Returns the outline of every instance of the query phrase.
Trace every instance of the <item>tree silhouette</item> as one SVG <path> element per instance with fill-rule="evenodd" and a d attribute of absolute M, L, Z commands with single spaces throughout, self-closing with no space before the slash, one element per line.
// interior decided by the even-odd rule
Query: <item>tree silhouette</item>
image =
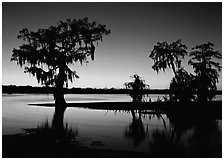
<path fill-rule="evenodd" d="M 130 95 L 133 99 L 133 102 L 142 102 L 144 93 L 143 94 L 144 89 L 145 89 L 149 88 L 149 84 L 148 86 L 145 82 L 139 75 L 136 74 L 130 77 L 134 79 L 133 80 L 132 82 L 127 82 L 124 84 L 127 89 L 131 89 L 131 91 Z"/>
<path fill-rule="evenodd" d="M 69 80 L 72 82 L 75 78 L 79 78 L 75 71 L 71 70 L 68 66 L 78 61 L 82 64 L 88 62 L 89 55 L 93 61 L 94 59 L 95 48 L 95 44 L 103 40 L 103 36 L 109 34 L 111 30 L 107 30 L 105 25 L 99 24 L 95 22 L 89 22 L 88 18 L 78 19 L 80 20 L 72 19 L 74 20 L 68 19 L 65 22 L 61 21 L 55 26 L 51 26 L 45 29 L 40 29 L 37 31 L 30 31 L 26 28 L 21 30 L 19 33 L 18 38 L 23 40 L 26 42 L 18 48 L 20 49 L 13 49 L 13 54 L 10 61 L 16 61 L 19 66 L 25 68 L 25 73 L 29 73 L 37 78 L 38 82 L 42 85 L 51 86 L 55 87 L 55 91 L 54 95 L 55 101 L 55 113 L 58 114 L 63 115 L 66 107 L 66 103 L 64 97 L 63 88 L 65 84 L 67 85 Z"/>
<path fill-rule="evenodd" d="M 192 74 L 187 72 L 185 69 L 182 68 L 178 70 L 176 74 L 178 74 L 172 78 L 170 85 L 170 91 L 174 93 L 175 94 L 170 94 L 170 100 L 173 101 L 183 101 L 181 102 L 195 100 L 195 98 L 194 94 L 192 94 L 195 88 L 193 85 L 193 82 L 195 78 Z"/>
<path fill-rule="evenodd" d="M 195 46 L 197 47 L 192 48 L 193 52 L 190 52 L 190 56 L 192 57 L 188 62 L 188 64 L 192 65 L 195 73 L 196 73 L 196 77 L 194 83 L 195 86 L 198 92 L 198 100 L 200 101 L 204 101 L 211 100 L 214 96 L 215 95 L 208 91 L 213 91 L 217 89 L 216 84 L 218 81 L 219 74 L 218 71 L 221 71 L 221 67 L 219 63 L 214 61 L 214 57 L 216 59 L 221 59 L 222 57 L 220 52 L 216 51 L 214 51 L 213 46 L 214 46 L 212 43 L 208 42 L 208 43 L 200 45 Z"/>
<path fill-rule="evenodd" d="M 170 84 L 170 90 L 175 94 L 170 94 L 171 101 L 172 100 L 177 101 L 177 100 L 181 101 L 185 101 L 191 97 L 187 96 L 184 96 L 183 93 L 189 92 L 189 89 L 188 89 L 191 76 L 187 72 L 181 65 L 181 60 L 187 53 L 186 48 L 187 50 L 187 46 L 181 43 L 180 39 L 176 41 L 169 44 L 166 42 L 161 42 L 163 43 L 158 42 L 154 47 L 149 56 L 149 57 L 153 59 L 154 63 L 152 67 L 154 71 L 155 70 L 158 74 L 159 69 L 164 71 L 168 68 L 171 68 L 174 74 L 174 76 Z"/>
<path fill-rule="evenodd" d="M 181 67 L 181 58 L 185 58 L 184 57 L 187 53 L 186 49 L 187 49 L 186 45 L 182 44 L 181 41 L 182 40 L 178 40 L 174 42 L 170 44 L 169 44 L 166 42 L 161 42 L 163 43 L 158 42 L 157 45 L 155 45 L 149 56 L 149 57 L 153 59 L 154 63 L 152 67 L 154 71 L 155 70 L 157 72 L 162 69 L 165 71 L 165 69 L 170 68 L 171 68 L 175 76 L 177 76 L 177 72 Z"/>

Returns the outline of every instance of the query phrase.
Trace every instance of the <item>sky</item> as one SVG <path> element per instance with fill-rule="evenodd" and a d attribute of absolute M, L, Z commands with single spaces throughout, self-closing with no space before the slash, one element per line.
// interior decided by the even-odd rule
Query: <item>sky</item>
<path fill-rule="evenodd" d="M 148 57 L 156 43 L 166 41 L 170 43 L 179 39 L 188 47 L 188 52 L 190 52 L 192 47 L 209 41 L 215 44 L 214 49 L 222 52 L 222 6 L 221 2 L 215 3 L 208 2 L 194 3 L 155 2 L 115 2 L 111 3 L 107 2 L 103 3 L 97 2 L 86 2 L 60 3 L 52 2 L 48 3 L 44 2 L 19 3 L 11 2 L 2 2 L 2 85 L 23 85 L 40 86 L 37 82 L 36 78 L 24 73 L 23 69 L 16 65 L 16 62 L 10 62 L 13 48 L 19 48 L 24 42 L 17 38 L 20 30 L 27 28 L 32 31 L 36 31 L 40 28 L 47 28 L 52 25 L 56 25 L 59 20 L 65 21 L 68 18 L 74 18 L 78 19 L 88 17 L 90 21 L 95 21 L 101 24 L 105 24 L 111 31 L 110 35 L 106 35 L 96 48 L 95 56 L 95 60 L 90 62 L 86 65 L 75 64 L 72 68 L 77 71 L 80 78 L 74 82 L 69 84 L 69 88 L 75 87 L 110 88 L 124 88 L 124 83 L 133 80 L 129 77 L 134 74 L 139 74 L 152 89 L 160 89 L 169 88 L 169 84 L 173 76 L 174 76 L 171 69 L 157 73 L 152 69 L 153 61 Z M 193 74 L 192 67 L 186 64 L 190 57 L 185 57 L 183 64 L 184 68 Z M 222 80 L 220 76 L 220 83 L 218 83 L 218 89 L 222 89 Z M 219 60 L 220 64 L 223 61 Z"/>

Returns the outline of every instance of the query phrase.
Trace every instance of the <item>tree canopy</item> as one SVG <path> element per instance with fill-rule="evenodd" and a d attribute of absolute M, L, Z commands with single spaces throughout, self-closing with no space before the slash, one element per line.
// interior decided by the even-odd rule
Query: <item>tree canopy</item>
<path fill-rule="evenodd" d="M 194 100 L 203 101 L 211 100 L 214 96 L 214 92 L 209 92 L 217 89 L 216 84 L 218 81 L 219 73 L 221 70 L 221 65 L 214 59 L 221 59 L 221 53 L 213 49 L 214 45 L 210 42 L 204 44 L 198 45 L 192 49 L 192 51 L 188 54 L 187 50 L 187 46 L 181 43 L 181 39 L 169 44 L 166 42 L 161 42 L 163 43 L 158 42 L 154 47 L 149 57 L 153 59 L 154 63 L 151 68 L 157 72 L 160 70 L 165 70 L 170 67 L 173 70 L 174 76 L 171 81 L 170 86 L 170 90 L 175 93 L 171 97 L 173 100 L 186 101 Z M 181 59 L 187 55 L 191 56 L 190 57 L 190 61 L 189 59 L 188 64 L 193 66 L 194 71 L 196 75 L 187 72 L 181 65 Z M 197 98 L 193 93 L 197 92 Z"/>
<path fill-rule="evenodd" d="M 182 44 L 181 40 L 180 39 L 176 41 L 169 44 L 166 42 L 161 42 L 163 43 L 158 42 L 154 47 L 149 56 L 149 57 L 153 59 L 154 63 L 152 67 L 154 71 L 155 70 L 157 72 L 162 69 L 165 71 L 165 69 L 170 68 L 172 69 L 174 74 L 177 75 L 177 70 L 181 68 L 181 58 L 185 58 L 184 57 L 187 53 L 186 49 L 187 49 L 186 45 Z"/>
<path fill-rule="evenodd" d="M 19 66 L 24 67 L 26 73 L 29 73 L 36 77 L 39 83 L 43 85 L 47 85 L 55 86 L 58 79 L 62 79 L 60 80 L 63 81 L 63 85 L 69 81 L 73 82 L 74 78 L 79 78 L 75 71 L 68 67 L 71 64 L 78 61 L 82 64 L 84 63 L 88 63 L 88 56 L 94 61 L 95 46 L 98 42 L 103 40 L 103 36 L 109 34 L 110 30 L 106 29 L 106 25 L 99 24 L 95 22 L 90 22 L 88 18 L 82 19 L 68 19 L 65 21 L 59 21 L 56 26 L 51 26 L 45 29 L 40 29 L 36 31 L 31 31 L 26 28 L 21 30 L 19 33 L 18 38 L 23 40 L 26 42 L 17 49 L 13 49 L 13 54 L 10 61 L 16 61 Z"/>

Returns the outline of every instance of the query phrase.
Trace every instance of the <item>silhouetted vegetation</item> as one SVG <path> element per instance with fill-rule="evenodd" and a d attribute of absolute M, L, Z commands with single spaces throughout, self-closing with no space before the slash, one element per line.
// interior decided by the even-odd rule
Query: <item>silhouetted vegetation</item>
<path fill-rule="evenodd" d="M 218 71 L 221 72 L 221 67 L 218 62 L 214 62 L 212 58 L 221 59 L 221 53 L 213 50 L 213 44 L 209 42 L 207 44 L 203 44 L 192 48 L 193 51 L 189 54 L 191 58 L 188 63 L 193 66 L 194 71 L 197 75 L 194 75 L 185 70 L 181 65 L 181 60 L 188 54 L 187 50 L 187 46 L 181 43 L 181 40 L 177 40 L 177 41 L 170 44 L 166 42 L 161 42 L 163 43 L 158 42 L 154 47 L 149 57 L 153 59 L 154 63 L 152 67 L 156 72 L 163 69 L 164 71 L 168 68 L 171 68 L 174 74 L 174 76 L 171 81 L 170 86 L 170 92 L 174 94 L 170 94 L 170 101 L 201 101 L 205 102 L 214 98 L 215 94 L 214 94 L 217 89 L 216 85 L 219 76 Z"/>
<path fill-rule="evenodd" d="M 194 79 L 194 76 L 182 68 L 178 70 L 176 74 L 172 79 L 170 85 L 170 89 L 173 93 L 174 94 L 170 94 L 170 100 L 173 101 L 182 101 L 182 102 L 195 100 L 196 98 L 194 93 L 196 93 L 192 83 Z"/>
<path fill-rule="evenodd" d="M 75 19 L 67 19 L 65 22 L 61 21 L 55 26 L 51 26 L 45 29 L 40 29 L 37 31 L 30 31 L 26 28 L 22 29 L 19 34 L 17 38 L 24 40 L 25 44 L 21 45 L 18 49 L 13 49 L 13 54 L 10 61 L 16 61 L 18 66 L 22 67 L 24 66 L 25 73 L 29 73 L 37 78 L 37 81 L 43 85 L 55 87 L 54 95 L 55 101 L 55 109 L 56 113 L 64 112 L 66 104 L 64 97 L 64 85 L 68 86 L 68 81 L 72 82 L 75 78 L 79 78 L 75 71 L 68 67 L 75 62 L 88 63 L 88 57 L 94 60 L 95 47 L 95 43 L 103 40 L 103 36 L 109 34 L 111 30 L 107 30 L 105 25 L 98 24 L 95 22 L 89 22 L 88 18 L 87 18 L 77 20 Z"/>
<path fill-rule="evenodd" d="M 180 101 L 185 100 L 183 101 L 190 99 L 189 95 L 185 96 L 185 91 L 187 92 L 186 93 L 190 93 L 189 82 L 191 77 L 188 74 L 182 67 L 181 64 L 182 60 L 187 54 L 187 46 L 183 44 L 182 44 L 181 40 L 178 40 L 170 44 L 166 42 L 161 42 L 163 43 L 158 42 L 154 47 L 149 56 L 149 57 L 153 59 L 154 63 L 152 67 L 152 69 L 156 71 L 157 73 L 161 70 L 165 71 L 166 69 L 171 68 L 174 74 L 174 77 L 171 82 L 170 89 L 175 93 L 170 95 L 170 100 L 175 101 L 182 100 Z"/>
<path fill-rule="evenodd" d="M 212 91 L 217 90 L 216 83 L 218 83 L 219 72 L 221 71 L 221 67 L 219 63 L 214 61 L 214 57 L 216 59 L 221 59 L 222 57 L 221 53 L 217 51 L 214 51 L 213 46 L 215 46 L 211 43 L 209 42 L 201 45 L 197 45 L 197 46 L 191 49 L 194 51 L 190 52 L 190 54 L 191 58 L 188 63 L 193 66 L 194 71 L 196 74 L 195 78 L 193 82 L 194 88 L 198 91 L 198 95 L 197 99 L 200 101 L 206 101 L 211 100 L 213 99 L 215 95 L 208 91 Z"/>
<path fill-rule="evenodd" d="M 166 42 L 161 42 L 163 43 L 158 42 L 157 45 L 155 45 L 149 56 L 149 57 L 153 59 L 154 63 L 152 67 L 152 69 L 156 71 L 157 73 L 161 70 L 165 70 L 164 71 L 168 68 L 171 68 L 175 76 L 179 76 L 177 75 L 177 71 L 181 68 L 181 59 L 188 54 L 187 53 L 186 49 L 187 49 L 186 45 L 182 44 L 181 41 L 182 40 L 177 40 L 177 41 L 170 44 L 169 44 Z"/>
<path fill-rule="evenodd" d="M 136 74 L 131 76 L 132 81 L 124 83 L 125 88 L 120 89 L 112 88 L 108 89 L 78 88 L 68 88 L 68 84 L 79 78 L 78 74 L 70 67 L 75 63 L 84 64 L 88 64 L 90 60 L 94 61 L 94 57 L 98 43 L 103 41 L 104 36 L 109 35 L 110 31 L 106 26 L 95 22 L 90 22 L 88 18 L 82 19 L 68 19 L 64 21 L 60 21 L 54 26 L 34 31 L 25 28 L 20 31 L 17 38 L 23 41 L 24 43 L 12 51 L 11 61 L 15 61 L 17 65 L 24 69 L 24 73 L 28 73 L 36 78 L 38 83 L 44 87 L 20 86 L 2 86 L 2 92 L 10 94 L 15 93 L 36 93 L 53 94 L 55 103 L 41 103 L 47 99 L 45 99 L 40 102 L 30 102 L 34 99 L 21 103 L 25 98 L 14 101 L 20 103 L 17 109 L 13 110 L 16 105 L 10 108 L 11 103 L 6 102 L 10 112 L 18 111 L 24 106 L 28 108 L 26 103 L 40 103 L 42 104 L 27 104 L 29 105 L 55 107 L 55 110 L 51 124 L 47 121 L 40 125 L 34 128 L 24 129 L 22 133 L 14 135 L 2 135 L 2 153 L 4 158 L 45 157 L 83 157 L 98 157 L 117 157 L 154 157 L 158 158 L 195 157 L 205 158 L 212 157 L 222 157 L 221 126 L 219 126 L 222 119 L 222 101 L 211 101 L 217 94 L 221 95 L 223 91 L 217 91 L 217 84 L 219 81 L 219 75 L 221 71 L 221 64 L 214 59 L 222 59 L 221 52 L 213 50 L 214 45 L 210 42 L 195 46 L 188 52 L 187 47 L 180 39 L 171 43 L 163 42 L 159 42 L 154 46 L 149 56 L 153 61 L 152 68 L 155 72 L 166 71 L 171 68 L 173 73 L 173 77 L 169 85 L 169 89 L 157 90 L 151 90 L 143 78 Z M 103 123 L 99 112 L 96 114 L 89 112 L 87 119 L 80 123 L 83 119 L 83 113 L 79 112 L 77 123 L 72 124 L 76 126 L 80 125 L 84 136 L 80 137 L 81 141 L 77 141 L 78 129 L 74 129 L 64 122 L 64 114 L 67 107 L 95 109 L 119 112 L 125 112 L 130 113 L 129 122 L 126 119 L 117 121 L 111 116 Z M 132 102 L 112 102 L 66 103 L 64 96 L 66 94 L 129 94 L 132 98 Z M 6 134 L 12 127 L 19 128 L 24 119 L 10 126 L 15 120 L 13 116 L 18 114 L 14 114 L 2 118 L 7 122 Z M 129 147 L 129 143 L 123 148 L 119 146 L 123 141 L 116 143 L 112 140 L 121 140 L 121 135 L 133 142 L 133 146 Z M 186 56 L 189 56 L 188 65 L 193 67 L 194 73 L 190 73 L 181 65 Z M 167 94 L 162 98 L 158 97 L 157 101 L 151 102 L 149 94 Z M 142 147 L 140 143 L 146 144 L 146 151 L 136 152 L 132 147 Z M 95 133 L 96 128 L 102 127 L 109 124 L 108 131 L 102 130 L 102 134 Z M 85 96 L 81 97 L 77 96 L 74 100 L 84 100 Z M 29 113 L 22 110 L 19 116 Z M 5 98 L 12 97 L 14 95 L 6 95 Z M 86 101 L 95 100 L 88 97 Z M 38 120 L 33 119 L 31 125 Z M 110 143 L 108 148 L 105 147 L 107 143 Z M 104 97 L 96 100 L 102 101 Z M 68 117 L 74 116 L 72 112 Z M 106 141 L 105 146 L 101 141 Z M 26 120 L 33 116 L 29 115 Z M 91 124 L 86 122 L 91 120 Z M 113 123 L 105 124 L 109 121 Z M 40 118 L 37 113 L 36 117 Z M 87 144 L 90 140 L 92 143 Z M 120 135 L 116 137 L 118 132 Z"/>
<path fill-rule="evenodd" d="M 139 75 L 136 74 L 130 77 L 134 79 L 133 80 L 132 82 L 127 82 L 124 84 L 126 88 L 131 90 L 130 96 L 133 98 L 133 102 L 140 102 L 144 101 L 144 99 L 145 93 L 143 91 L 149 88 L 149 84 L 148 86 L 145 82 Z"/>

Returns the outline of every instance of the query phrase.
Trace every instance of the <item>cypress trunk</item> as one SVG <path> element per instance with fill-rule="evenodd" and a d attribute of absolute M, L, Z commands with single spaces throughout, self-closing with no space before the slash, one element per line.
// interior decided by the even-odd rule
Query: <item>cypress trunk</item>
<path fill-rule="evenodd" d="M 66 102 L 64 96 L 64 87 L 63 89 L 64 83 L 64 71 L 63 67 L 59 67 L 59 72 L 58 77 L 56 81 L 55 96 L 54 94 L 55 102 L 55 113 L 54 117 L 56 122 L 58 122 L 55 124 L 59 124 L 63 126 L 63 122 L 64 114 L 65 111 L 67 106 L 66 107 Z"/>
<path fill-rule="evenodd" d="M 55 111 L 53 121 L 53 125 L 57 131 L 63 130 L 63 125 L 64 113 L 66 109 L 66 103 L 64 98 L 63 87 L 61 88 L 56 88 L 55 99 Z"/>
<path fill-rule="evenodd" d="M 55 100 L 55 111 L 52 123 L 52 127 L 53 127 L 55 131 L 56 139 L 60 141 L 63 141 L 64 125 L 63 121 L 64 119 L 64 113 L 66 109 L 66 102 L 64 98 L 63 86 L 63 82 L 61 77 L 59 75 L 59 77 L 56 83 L 55 94 L 54 96 Z"/>

